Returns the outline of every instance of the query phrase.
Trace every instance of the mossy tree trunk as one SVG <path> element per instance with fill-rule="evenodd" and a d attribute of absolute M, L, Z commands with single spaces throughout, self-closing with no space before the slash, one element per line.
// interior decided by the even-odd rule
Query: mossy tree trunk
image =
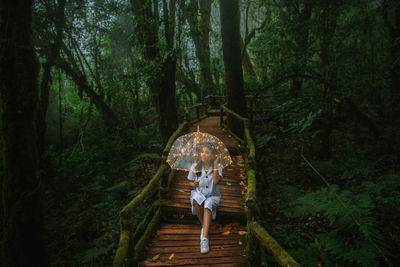
<path fill-rule="evenodd" d="M 131 9 L 134 15 L 135 23 L 136 27 L 134 29 L 138 43 L 144 47 L 144 56 L 148 64 L 152 64 L 156 67 L 160 60 L 160 53 L 158 45 L 158 12 L 158 0 L 130 0 L 131 4 Z M 154 76 L 149 79 L 148 84 L 150 91 L 152 107 L 153 105 L 158 110 L 158 98 L 160 82 L 159 76 L 160 68 L 155 67 L 152 74 Z"/>
<path fill-rule="evenodd" d="M 199 95 L 200 99 L 207 95 L 216 93 L 212 78 L 210 64 L 210 55 L 209 36 L 210 28 L 211 6 L 212 0 L 192 0 L 188 2 L 185 12 L 185 16 L 190 28 L 190 34 L 193 41 L 195 45 L 195 50 L 196 56 L 199 62 L 200 68 L 200 86 L 201 90 Z M 198 14 L 200 10 L 200 19 L 198 19 Z"/>
<path fill-rule="evenodd" d="M 245 117 L 247 117 L 246 103 L 245 98 L 243 84 L 243 78 L 241 54 L 239 24 L 239 15 L 238 0 L 220 0 L 221 33 L 222 39 L 223 56 L 225 69 L 225 82 L 228 108 Z M 228 115 L 228 127 L 236 134 L 240 137 L 243 137 L 243 123 Z"/>
<path fill-rule="evenodd" d="M 178 127 L 178 122 L 176 102 L 176 87 L 175 83 L 176 63 L 176 54 L 174 48 L 174 30 L 175 25 L 174 21 L 175 13 L 175 0 L 170 0 L 169 11 L 167 5 L 167 1 L 163 0 L 163 10 L 164 32 L 167 45 L 167 55 L 164 60 L 162 68 L 161 82 L 159 90 L 159 106 L 160 128 L 163 144 L 164 147 L 168 142 L 169 138 Z"/>
<path fill-rule="evenodd" d="M 4 173 L 2 177 L 2 232 L 1 249 L 2 255 L 1 260 L 2 266 L 49 266 L 43 239 L 43 214 L 40 200 L 41 180 L 38 174 L 38 152 L 36 131 L 34 122 L 37 114 L 38 96 L 38 81 L 39 67 L 32 40 L 32 20 L 33 0 L 1 0 L 0 6 L 0 116 L 2 151 Z"/>

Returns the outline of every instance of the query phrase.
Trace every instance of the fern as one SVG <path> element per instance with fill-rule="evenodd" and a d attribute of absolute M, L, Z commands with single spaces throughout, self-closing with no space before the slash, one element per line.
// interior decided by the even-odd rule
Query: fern
<path fill-rule="evenodd" d="M 112 243 L 107 246 L 99 247 L 95 247 L 87 250 L 82 260 L 83 263 L 91 263 L 95 261 L 99 256 L 103 255 L 107 255 L 110 250 L 114 247 L 114 244 Z"/>
<path fill-rule="evenodd" d="M 379 253 L 372 244 L 371 241 L 381 247 L 385 254 L 388 254 L 388 249 L 381 231 L 378 227 L 374 212 L 376 208 L 376 201 L 373 200 L 374 195 L 380 192 L 384 189 L 383 185 L 378 186 L 372 193 L 363 192 L 355 193 L 362 188 L 373 188 L 374 183 L 366 182 L 359 186 L 354 186 L 344 190 L 339 190 L 339 185 L 333 185 L 329 188 L 322 188 L 314 192 L 303 195 L 293 201 L 285 208 L 281 211 L 287 216 L 296 217 L 301 217 L 309 214 L 322 213 L 329 221 L 334 230 L 330 232 L 317 235 L 323 250 L 336 260 L 341 260 L 356 263 L 363 266 L 377 266 L 379 262 Z M 346 207 L 345 209 L 339 202 L 336 196 L 337 195 Z M 294 190 L 289 187 L 283 190 L 287 193 Z"/>
<path fill-rule="evenodd" d="M 114 191 L 121 191 L 121 190 L 129 188 L 129 182 L 125 180 L 126 181 L 123 181 L 117 184 L 112 186 L 105 189 L 103 190 L 107 192 Z"/>

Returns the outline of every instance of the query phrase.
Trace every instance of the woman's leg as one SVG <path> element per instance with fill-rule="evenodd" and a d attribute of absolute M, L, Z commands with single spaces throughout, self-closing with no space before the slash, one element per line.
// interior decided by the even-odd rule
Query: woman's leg
<path fill-rule="evenodd" d="M 208 208 L 204 207 L 204 211 L 203 220 L 204 224 L 203 225 L 203 237 L 209 238 L 208 237 L 208 235 L 211 223 L 212 213 Z"/>
<path fill-rule="evenodd" d="M 199 205 L 196 200 L 193 200 L 194 206 L 194 208 L 196 212 L 198 218 L 202 226 L 203 226 L 203 213 L 204 207 L 204 203 L 203 201 L 202 205 Z"/>

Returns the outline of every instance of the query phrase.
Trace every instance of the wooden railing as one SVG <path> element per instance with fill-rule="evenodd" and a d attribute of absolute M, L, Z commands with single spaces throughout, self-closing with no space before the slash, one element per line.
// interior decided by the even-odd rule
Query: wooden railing
<path fill-rule="evenodd" d="M 265 254 L 263 250 L 267 250 L 281 266 L 300 266 L 257 221 L 259 214 L 259 209 L 256 198 L 256 154 L 255 145 L 250 132 L 250 120 L 240 115 L 226 107 L 226 103 L 225 105 L 221 105 L 220 124 L 223 127 L 239 140 L 245 149 L 243 154 L 245 162 L 245 167 L 247 179 L 247 190 L 245 202 L 245 209 L 247 220 L 247 228 L 248 232 L 247 236 L 246 253 L 248 259 L 252 266 L 256 266 L 260 265 L 259 259 L 261 255 Z M 224 113 L 228 114 L 239 121 L 243 122 L 243 133 L 244 139 L 239 138 L 236 133 L 234 133 L 229 129 L 224 121 Z"/>

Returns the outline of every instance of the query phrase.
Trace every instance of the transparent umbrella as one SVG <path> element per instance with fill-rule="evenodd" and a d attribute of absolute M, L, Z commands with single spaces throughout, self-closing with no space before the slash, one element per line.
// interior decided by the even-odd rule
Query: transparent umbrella
<path fill-rule="evenodd" d="M 193 163 L 199 162 L 200 158 L 200 154 L 202 147 L 207 146 L 211 146 L 219 160 L 219 163 L 222 169 L 232 163 L 232 160 L 228 150 L 222 141 L 213 135 L 208 133 L 200 132 L 198 126 L 197 132 L 192 132 L 188 134 L 181 136 L 175 140 L 169 152 L 168 157 L 166 161 L 173 169 L 184 170 L 188 171 Z"/>

